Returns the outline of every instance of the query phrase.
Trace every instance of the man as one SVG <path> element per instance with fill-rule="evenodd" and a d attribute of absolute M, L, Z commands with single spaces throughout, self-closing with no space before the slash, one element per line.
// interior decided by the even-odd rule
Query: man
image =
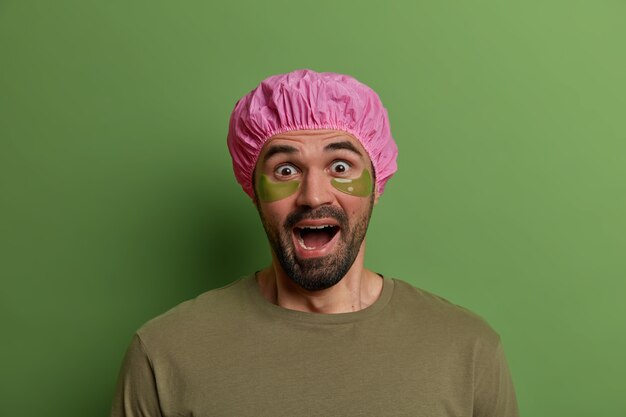
<path fill-rule="evenodd" d="M 144 325 L 135 335 L 124 360 L 111 416 L 289 416 L 413 416 L 436 417 L 450 416 L 513 417 L 518 415 L 514 391 L 498 335 L 479 317 L 438 297 L 399 280 L 388 278 L 364 268 L 365 235 L 372 209 L 396 168 L 397 149 L 391 135 L 387 115 L 375 91 L 346 75 L 300 70 L 268 78 L 237 103 L 231 117 L 228 141 L 236 178 L 255 204 L 268 237 L 273 258 L 270 266 L 223 288 L 207 292 L 180 305 Z"/>

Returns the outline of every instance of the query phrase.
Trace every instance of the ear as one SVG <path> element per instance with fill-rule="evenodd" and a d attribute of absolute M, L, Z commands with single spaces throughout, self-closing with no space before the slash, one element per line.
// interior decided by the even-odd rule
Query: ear
<path fill-rule="evenodd" d="M 252 193 L 253 195 L 251 200 L 253 204 L 257 209 L 258 211 L 259 207 L 259 201 L 256 189 L 257 179 L 257 172 L 256 165 L 252 173 L 252 184 L 251 182 L 252 188 Z"/>
<path fill-rule="evenodd" d="M 259 201 L 255 191 L 253 198 L 251 200 L 252 204 L 258 209 L 259 209 Z"/>
<path fill-rule="evenodd" d="M 378 190 L 378 186 L 376 185 L 375 186 L 374 194 L 375 193 L 374 201 L 374 205 L 376 205 L 378 202 L 380 195 L 381 195 Z"/>

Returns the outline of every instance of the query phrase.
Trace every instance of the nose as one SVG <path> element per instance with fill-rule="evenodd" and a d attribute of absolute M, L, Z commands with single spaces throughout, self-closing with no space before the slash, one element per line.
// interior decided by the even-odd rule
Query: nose
<path fill-rule="evenodd" d="M 302 180 L 296 201 L 299 206 L 305 206 L 313 208 L 332 203 L 334 198 L 332 193 L 330 180 L 323 172 L 309 171 Z"/>

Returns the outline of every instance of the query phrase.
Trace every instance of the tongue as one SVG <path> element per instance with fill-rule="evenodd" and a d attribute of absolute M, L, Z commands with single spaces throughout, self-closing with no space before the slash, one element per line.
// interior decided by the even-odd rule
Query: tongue
<path fill-rule="evenodd" d="M 307 248 L 316 249 L 321 247 L 328 243 L 331 239 L 333 235 L 329 227 L 328 229 L 321 229 L 315 230 L 305 229 L 301 231 L 301 236 L 305 245 Z"/>

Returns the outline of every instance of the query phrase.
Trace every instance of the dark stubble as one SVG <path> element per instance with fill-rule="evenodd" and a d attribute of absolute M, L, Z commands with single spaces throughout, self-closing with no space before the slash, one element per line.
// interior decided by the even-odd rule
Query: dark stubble
<path fill-rule="evenodd" d="M 303 208 L 297 210 L 289 215 L 282 227 L 274 227 L 268 223 L 261 210 L 258 210 L 270 244 L 274 251 L 282 267 L 291 280 L 304 289 L 311 291 L 317 291 L 329 288 L 338 283 L 343 278 L 354 263 L 367 230 L 373 207 L 373 195 L 370 201 L 369 210 L 361 217 L 355 220 L 351 227 L 347 216 L 341 208 L 334 206 L 324 206 L 314 209 Z M 294 225 L 301 221 L 321 218 L 334 218 L 340 226 L 340 236 L 335 249 L 332 253 L 322 257 L 307 259 L 301 259 L 296 256 L 292 235 Z"/>

